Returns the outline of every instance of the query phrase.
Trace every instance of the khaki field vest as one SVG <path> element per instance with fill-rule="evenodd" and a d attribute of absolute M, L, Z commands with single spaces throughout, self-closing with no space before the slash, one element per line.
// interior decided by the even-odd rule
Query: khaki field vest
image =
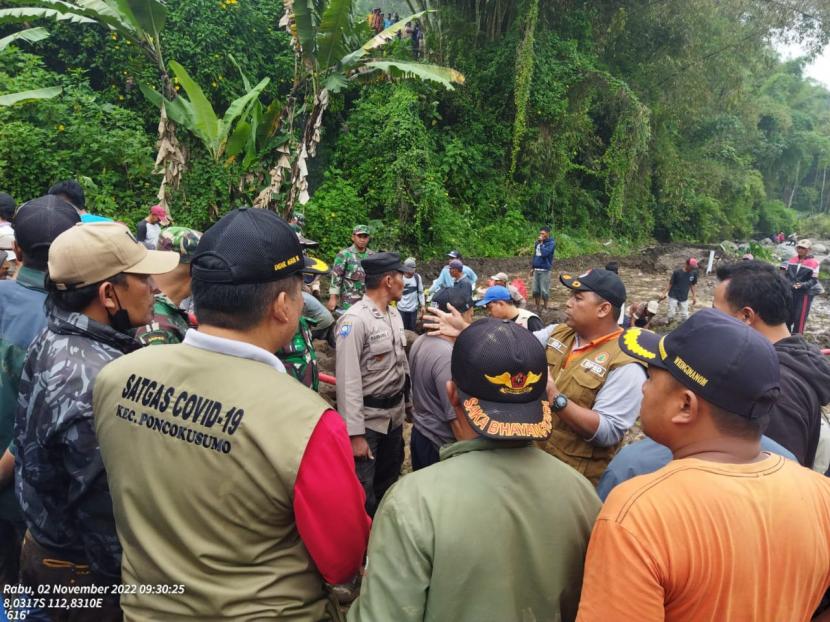
<path fill-rule="evenodd" d="M 128 585 L 160 587 L 165 592 L 128 591 L 120 598 L 126 621 L 221 620 L 249 621 L 268 619 L 314 622 L 335 616 L 324 592 L 323 581 L 297 531 L 293 507 L 293 487 L 307 443 L 328 403 L 295 379 L 259 362 L 178 344 L 149 347 L 116 360 L 99 374 L 94 389 L 95 425 L 112 495 L 119 538 L 123 546 L 122 581 Z"/>
<path fill-rule="evenodd" d="M 515 320 L 515 323 L 525 328 L 528 328 L 528 320 L 533 317 L 539 317 L 538 315 L 526 309 L 520 308 L 518 310 L 518 315 Z"/>
<path fill-rule="evenodd" d="M 597 395 L 611 371 L 622 365 L 636 362 L 636 360 L 622 352 L 615 338 L 576 354 L 565 365 L 576 337 L 575 332 L 565 324 L 559 324 L 549 337 L 546 352 L 549 369 L 557 387 L 569 400 L 582 407 L 592 408 Z M 554 413 L 553 418 L 553 431 L 544 448 L 548 452 L 571 466 L 584 475 L 595 485 L 620 446 L 620 442 L 609 447 L 598 447 L 587 442 Z"/>

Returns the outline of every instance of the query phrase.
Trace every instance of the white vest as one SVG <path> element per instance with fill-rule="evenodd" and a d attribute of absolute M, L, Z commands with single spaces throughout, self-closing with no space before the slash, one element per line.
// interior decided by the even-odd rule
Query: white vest
<path fill-rule="evenodd" d="M 528 310 L 523 308 L 518 308 L 518 315 L 514 321 L 517 324 L 527 329 L 528 327 L 528 320 L 533 317 L 539 318 L 538 315 Z"/>

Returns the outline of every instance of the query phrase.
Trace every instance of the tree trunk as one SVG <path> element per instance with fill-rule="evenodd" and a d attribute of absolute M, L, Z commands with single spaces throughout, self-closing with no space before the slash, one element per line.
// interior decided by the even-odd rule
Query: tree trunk
<path fill-rule="evenodd" d="M 797 163 L 795 178 L 794 183 L 788 202 L 787 207 L 791 208 L 798 186 L 799 182 L 800 164 L 800 159 Z"/>
<path fill-rule="evenodd" d="M 826 179 L 828 165 L 825 165 L 823 173 L 818 210 L 819 213 L 822 213 L 824 210 L 824 194 Z"/>

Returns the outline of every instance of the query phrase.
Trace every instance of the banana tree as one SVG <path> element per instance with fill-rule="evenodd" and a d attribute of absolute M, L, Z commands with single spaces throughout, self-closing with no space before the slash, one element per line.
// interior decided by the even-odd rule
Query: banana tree
<path fill-rule="evenodd" d="M 0 107 L 10 106 L 19 103 L 35 100 L 49 99 L 59 95 L 63 90 L 59 87 L 45 87 L 30 90 L 12 93 L 0 96 Z M 0 51 L 5 49 L 14 42 L 21 41 L 32 43 L 43 40 L 49 36 L 48 32 L 45 28 L 39 27 L 33 27 L 14 32 L 7 36 L 0 38 Z"/>
<path fill-rule="evenodd" d="M 218 162 L 225 152 L 234 123 L 241 117 L 245 118 L 263 90 L 270 82 L 270 78 L 265 78 L 252 88 L 248 85 L 247 92 L 232 102 L 221 119 L 216 114 L 212 105 L 197 82 L 193 80 L 184 67 L 175 61 L 171 61 L 170 65 L 177 79 L 184 89 L 187 98 L 180 96 L 175 99 L 170 100 L 143 84 L 139 85 L 146 98 L 154 104 L 162 107 L 173 121 L 189 130 L 200 139 L 215 162 Z"/>
<path fill-rule="evenodd" d="M 11 23 L 28 23 L 35 20 L 46 19 L 81 24 L 97 23 L 104 25 L 134 45 L 158 70 L 162 91 L 167 98 L 175 99 L 176 91 L 165 66 L 161 48 L 160 35 L 167 17 L 167 8 L 163 0 L 77 0 L 70 2 L 63 0 L 27 0 L 29 6 L 0 9 L 0 24 Z M 164 175 L 158 193 L 159 200 L 169 211 L 168 200 L 169 189 L 179 185 L 186 161 L 186 156 L 176 137 L 175 126 L 161 106 L 160 113 L 158 151 L 155 171 Z"/>
<path fill-rule="evenodd" d="M 299 140 L 278 150 L 278 161 L 270 170 L 270 184 L 257 197 L 254 205 L 278 211 L 281 186 L 290 174 L 290 183 L 282 212 L 288 216 L 297 203 L 304 204 L 309 200 L 307 160 L 314 157 L 321 138 L 321 124 L 332 93 L 337 93 L 354 81 L 361 80 L 381 72 L 392 78 L 413 78 L 434 81 L 451 90 L 454 84 L 464 84 L 464 76 L 454 69 L 422 63 L 374 58 L 371 53 L 392 41 L 407 22 L 417 19 L 426 13 L 421 12 L 405 18 L 361 44 L 352 0 L 283 0 L 285 12 L 280 24 L 291 34 L 293 48 L 297 58 L 294 84 L 280 119 L 294 118 L 294 108 L 305 108 L 305 120 Z"/>

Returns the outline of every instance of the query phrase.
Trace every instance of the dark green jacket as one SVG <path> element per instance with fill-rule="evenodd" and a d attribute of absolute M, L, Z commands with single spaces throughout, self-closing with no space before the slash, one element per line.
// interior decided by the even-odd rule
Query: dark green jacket
<path fill-rule="evenodd" d="M 360 596 L 349 612 L 349 622 L 483 622 L 551 622 L 576 618 L 588 539 L 601 504 L 590 482 L 560 461 L 532 445 L 481 439 L 450 444 L 441 450 L 441 462 L 403 477 L 384 497 L 372 527 L 366 572 Z"/>

